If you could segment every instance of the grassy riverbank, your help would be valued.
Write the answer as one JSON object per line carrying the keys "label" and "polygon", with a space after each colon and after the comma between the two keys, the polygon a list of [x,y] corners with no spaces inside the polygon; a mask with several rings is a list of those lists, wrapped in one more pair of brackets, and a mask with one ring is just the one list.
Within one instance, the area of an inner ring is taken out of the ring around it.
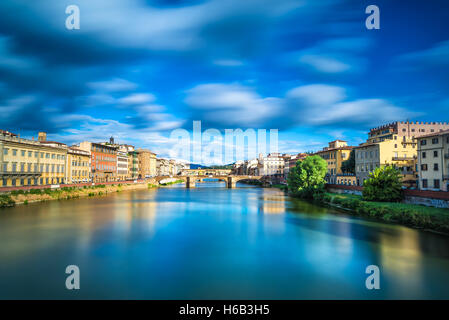
{"label": "grassy riverbank", "polygon": [[416,228],[428,229],[449,234],[449,209],[422,206],[418,205],[400,203],[386,202],[378,202],[364,201],[361,196],[345,194],[325,193],[321,200],[328,205],[345,209],[352,214],[374,218],[387,222],[392,222],[401,224]]}
{"label": "grassy riverbank", "polygon": [[8,207],[17,204],[27,204],[33,202],[68,199],[73,199],[83,197],[89,197],[105,195],[105,194],[119,192],[126,190],[132,190],[146,188],[146,184],[118,184],[116,185],[101,185],[78,187],[64,187],[56,189],[37,189],[12,191],[9,193],[0,195],[0,207]]}
{"label": "grassy riverbank", "polygon": [[173,181],[159,184],[162,186],[172,185],[175,184],[184,183],[184,181],[182,180],[175,180],[177,181]]}

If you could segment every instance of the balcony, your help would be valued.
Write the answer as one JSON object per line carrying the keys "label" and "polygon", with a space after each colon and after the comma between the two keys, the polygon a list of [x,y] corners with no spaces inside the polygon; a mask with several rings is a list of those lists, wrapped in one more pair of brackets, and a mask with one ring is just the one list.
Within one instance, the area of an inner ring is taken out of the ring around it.
{"label": "balcony", "polygon": [[392,157],[392,161],[411,161],[416,159],[416,157],[414,156],[399,156],[397,157]]}
{"label": "balcony", "polygon": [[43,173],[42,172],[38,171],[6,171],[0,170],[0,176],[39,176]]}

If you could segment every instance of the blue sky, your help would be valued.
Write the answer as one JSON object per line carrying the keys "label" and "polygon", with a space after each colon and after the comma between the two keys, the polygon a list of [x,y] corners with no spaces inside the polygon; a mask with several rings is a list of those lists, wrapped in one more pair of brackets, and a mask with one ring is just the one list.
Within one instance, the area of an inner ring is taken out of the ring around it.
{"label": "blue sky", "polygon": [[[233,129],[279,129],[279,151],[290,153],[320,149],[335,138],[348,140],[349,144],[357,144],[363,141],[369,128],[394,120],[435,121],[449,121],[449,3],[445,1],[231,0],[43,0],[39,1],[2,0],[0,6],[0,127],[27,137],[36,136],[39,130],[47,131],[51,139],[71,144],[84,140],[103,141],[113,135],[118,141],[152,149],[161,156],[168,156],[172,143],[168,136],[172,130],[179,128],[192,129],[192,120],[202,120],[202,128]],[[380,9],[380,30],[366,30],[365,25],[365,7],[375,3]],[[73,3],[80,7],[80,30],[67,30],[65,8]]]}

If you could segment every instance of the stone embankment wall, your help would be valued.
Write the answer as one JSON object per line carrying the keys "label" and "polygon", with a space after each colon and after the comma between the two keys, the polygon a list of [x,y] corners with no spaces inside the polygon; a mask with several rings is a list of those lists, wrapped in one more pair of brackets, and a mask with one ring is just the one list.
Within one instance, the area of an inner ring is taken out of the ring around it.
{"label": "stone embankment wall", "polygon": [[[449,192],[441,191],[415,190],[411,190],[407,189],[404,192],[404,198],[403,203],[416,204],[441,208],[449,208]],[[362,195],[363,187],[359,186],[339,185],[331,184],[327,184],[326,188],[329,192],[338,193],[344,193],[349,194]]]}

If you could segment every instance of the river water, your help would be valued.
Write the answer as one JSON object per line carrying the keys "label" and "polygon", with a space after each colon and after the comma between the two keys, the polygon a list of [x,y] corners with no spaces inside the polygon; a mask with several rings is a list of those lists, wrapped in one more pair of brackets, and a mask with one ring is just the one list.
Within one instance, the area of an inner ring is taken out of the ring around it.
{"label": "river water", "polygon": [[[165,188],[124,192],[96,198],[55,201],[18,206],[0,210],[0,298],[122,299],[392,299],[449,298],[449,237],[398,226],[353,217],[289,197],[276,189],[264,189],[240,184],[234,189],[226,189],[223,182],[199,182],[196,189],[185,189],[182,184]],[[368,275],[364,272],[368,265],[377,265],[380,270],[380,290],[368,290],[364,284]],[[66,290],[67,265],[77,265],[80,271],[80,290]]]}

